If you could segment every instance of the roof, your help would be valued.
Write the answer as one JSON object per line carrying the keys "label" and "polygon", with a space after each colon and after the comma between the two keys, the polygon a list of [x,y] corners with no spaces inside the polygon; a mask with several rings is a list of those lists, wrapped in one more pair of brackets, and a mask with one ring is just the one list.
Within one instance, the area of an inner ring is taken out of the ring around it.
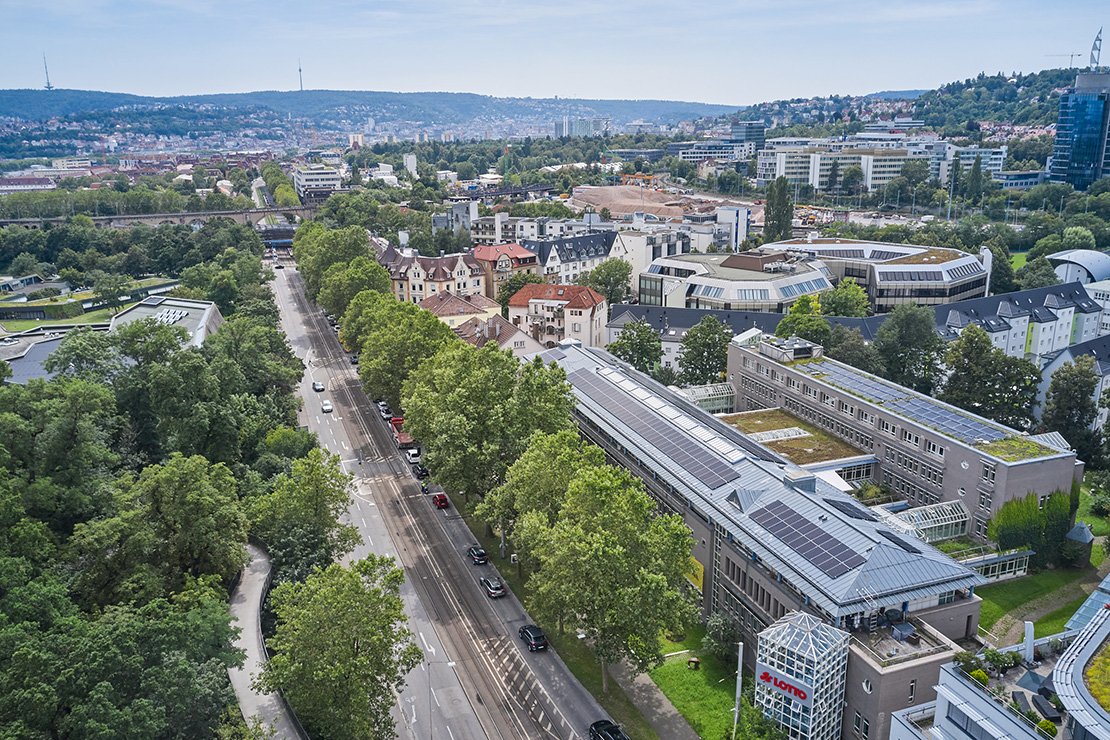
{"label": "roof", "polygon": [[468,314],[484,314],[491,310],[500,310],[500,304],[482,295],[459,296],[453,293],[443,291],[431,295],[419,302],[419,307],[427,310],[438,317],[467,315]]}
{"label": "roof", "polygon": [[1091,693],[1085,674],[1089,665],[1110,640],[1110,609],[1104,608],[1095,612],[1071,645],[1057,661],[1052,673],[1052,679],[1056,693],[1068,714],[1068,727],[1073,728],[1077,725],[1086,730],[1085,734],[1073,733],[1073,737],[1081,736],[1093,740],[1110,740],[1110,714]]}
{"label": "roof", "polygon": [[402,253],[391,245],[386,245],[378,255],[378,260],[390,273],[392,279],[408,279],[409,273],[414,265],[418,265],[424,272],[428,281],[441,282],[452,280],[460,262],[469,270],[471,275],[481,274],[482,268],[470,253],[458,253],[429,257]]}
{"label": "roof", "polygon": [[515,261],[534,259],[536,255],[534,252],[516,243],[506,243],[495,245],[481,245],[474,248],[471,253],[476,260],[487,262],[494,262],[504,255]]}
{"label": "roof", "polygon": [[1067,284],[1044,287],[965,300],[936,307],[936,321],[939,333],[946,338],[954,338],[958,330],[972,324],[980,325],[987,333],[1010,330],[1013,320],[1026,318],[1043,323],[1058,320],[1057,311],[1073,307],[1077,313],[1098,313],[1102,310],[1100,305],[1091,299],[1081,282],[1073,282]]}
{"label": "roof", "polygon": [[1065,625],[1065,631],[1081,629],[1089,623],[1097,611],[1106,607],[1110,602],[1110,573],[1102,580]]}
{"label": "roof", "polygon": [[[531,337],[503,317],[499,313],[484,319],[475,316],[453,329],[456,335],[461,339],[476,347],[480,348],[492,341],[502,348],[515,341],[519,336],[531,341]],[[543,346],[533,340],[532,346]]]}
{"label": "roof", "polygon": [[[767,334],[774,334],[776,327],[785,314],[769,312],[726,311],[722,310],[620,304],[613,307],[613,315],[607,326],[619,329],[631,321],[644,321],[661,332],[664,341],[672,340],[679,341],[684,334],[706,316],[713,316],[729,326],[735,335],[755,327]],[[863,318],[826,316],[832,324],[859,330],[866,340],[871,341],[886,318],[886,314]]]}
{"label": "roof", "polygon": [[525,240],[522,245],[539,256],[540,263],[547,264],[553,252],[561,263],[576,262],[607,257],[617,236],[616,231],[604,231],[540,240]]}
{"label": "roof", "polygon": [[763,269],[755,264],[757,253],[691,253],[667,255],[654,259],[647,272],[656,272],[655,267],[674,263],[685,269],[695,269],[695,273],[722,280],[733,281],[771,281],[784,279],[815,272],[824,281],[824,289],[832,288],[831,283],[819,269],[819,263],[809,261],[783,258],[780,262],[790,262],[791,270],[777,270]]}
{"label": "roof", "polygon": [[591,309],[605,302],[605,297],[588,286],[549,284],[545,283],[537,284],[526,284],[509,299],[509,307],[526,308],[532,300],[540,300],[565,302],[565,308],[576,309]]}
{"label": "roof", "polygon": [[223,318],[214,302],[207,301],[159,296],[151,296],[115,315],[110,322],[110,330],[114,331],[131,322],[146,319],[152,319],[162,324],[184,328],[188,334],[186,345],[199,346],[223,324]]}
{"label": "roof", "polygon": [[848,633],[823,622],[812,615],[802,612],[789,612],[759,633],[759,646],[767,643],[780,648],[784,648],[792,655],[804,657],[816,662],[836,651],[844,649],[849,639]]}
{"label": "roof", "polygon": [[1085,269],[1093,281],[1098,281],[1110,278],[1110,254],[1093,250],[1077,249],[1058,252],[1047,256],[1048,261],[1055,266],[1066,264],[1073,264]]}
{"label": "roof", "polygon": [[895,605],[985,583],[982,577],[928,545],[902,538],[859,503],[808,472],[787,464],[782,458],[604,352],[566,344],[538,355],[545,361],[555,361],[567,371],[581,416],[599,426],[640,460],[650,460],[658,477],[684,495],[696,511],[722,527],[741,556],[756,556],[809,597],[814,605],[836,618],[871,609],[866,604]]}
{"label": "roof", "polygon": [[1067,532],[1066,539],[1083,544],[1091,544],[1094,540],[1094,535],[1085,521],[1078,521],[1072,529]]}
{"label": "roof", "polygon": [[1097,375],[1102,376],[1110,375],[1110,335],[1104,335],[1088,341],[1073,345],[1060,352],[1042,371],[1044,377],[1051,377],[1050,368],[1072,361],[1081,356],[1087,355],[1093,358],[1095,362],[1094,369]]}

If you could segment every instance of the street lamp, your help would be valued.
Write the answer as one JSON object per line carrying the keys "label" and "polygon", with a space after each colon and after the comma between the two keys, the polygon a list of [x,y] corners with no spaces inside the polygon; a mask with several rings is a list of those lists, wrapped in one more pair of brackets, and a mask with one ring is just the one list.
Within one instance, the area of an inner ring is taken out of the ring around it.
{"label": "street lamp", "polygon": [[736,684],[735,703],[733,712],[734,718],[731,736],[731,740],[736,740],[737,729],[741,706],[742,676],[742,663],[744,646],[743,642],[738,642],[738,648],[737,679]]}

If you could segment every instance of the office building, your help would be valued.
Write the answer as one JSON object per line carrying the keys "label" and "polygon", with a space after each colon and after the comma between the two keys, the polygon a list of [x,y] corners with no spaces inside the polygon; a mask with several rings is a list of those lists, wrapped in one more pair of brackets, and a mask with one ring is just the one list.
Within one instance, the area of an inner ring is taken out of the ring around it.
{"label": "office building", "polygon": [[341,187],[342,179],[338,169],[321,164],[305,164],[294,166],[293,171],[293,182],[296,193],[303,203],[326,200],[332,193]]}
{"label": "office building", "polygon": [[1058,491],[1068,491],[1082,478],[1083,464],[1069,448],[1056,446],[1047,435],[1035,438],[824,356],[823,348],[803,340],[762,336],[754,346],[732,341],[728,347],[727,377],[737,390],[737,410],[780,408],[872,455],[875,481],[914,506],[932,505],[944,501],[958,501],[967,512],[967,535],[984,540],[988,522],[1005,502],[1034,493],[1044,497]]}
{"label": "office building", "polygon": [[727,162],[745,161],[755,156],[757,150],[755,142],[751,141],[742,142],[722,141],[709,141],[697,143],[680,151],[678,156],[683,162],[698,163],[708,160]]}
{"label": "office building", "polygon": [[656,162],[662,159],[665,154],[665,150],[653,148],[625,148],[623,149],[612,149],[610,150],[613,155],[627,161],[633,161],[640,159],[649,162]]}
{"label": "office building", "polygon": [[763,121],[741,121],[731,124],[730,131],[729,141],[735,143],[742,143],[749,142],[753,143],[756,151],[761,150],[765,145],[765,136],[766,126]]}
{"label": "office building", "polygon": [[1000,184],[1003,191],[1026,190],[1044,182],[1047,174],[1042,170],[1025,171],[1009,170],[1002,170],[993,175],[993,179]]}
{"label": "office building", "polygon": [[649,225],[642,221],[633,228],[618,231],[613,250],[621,254],[632,266],[632,279],[633,291],[637,290],[637,276],[648,269],[654,260],[661,258],[687,254],[692,252],[692,242],[690,233],[660,225]]}
{"label": "office building", "polygon": [[761,247],[760,252],[788,252],[795,255],[807,255],[819,261],[837,281],[851,277],[866,289],[874,311],[885,314],[899,304],[938,305],[986,295],[992,258],[990,250],[982,250],[978,256],[951,249],[847,239],[810,238],[781,241]]}
{"label": "office building", "polygon": [[1049,181],[1070,184],[1077,190],[1085,190],[1091,183],[1110,174],[1110,73],[1083,72],[1077,75],[1074,86],[1060,97],[1054,147],[1048,171]]}
{"label": "office building", "polygon": [[880,120],[868,122],[864,124],[864,132],[901,132],[912,129],[924,128],[925,124],[923,120],[914,119],[907,117],[896,117],[892,120]]}
{"label": "office building", "polygon": [[528,334],[545,347],[553,347],[565,339],[578,341],[587,346],[603,346],[608,307],[605,297],[587,286],[544,284],[526,284],[510,298],[508,306],[508,319],[512,324]]}
{"label": "office building", "polygon": [[1110,255],[1095,250],[1079,249],[1072,249],[1051,254],[1046,257],[1062,282],[1068,283],[1077,281],[1083,284],[1110,279]]}
{"label": "office building", "polygon": [[785,312],[802,295],[816,294],[832,288],[829,272],[820,261],[790,257],[784,252],[747,252],[743,253],[685,254],[655,259],[647,269],[639,275],[638,284],[639,303],[647,305],[726,310]]}
{"label": "office building", "polygon": [[814,475],[786,463],[780,456],[602,351],[565,343],[538,356],[556,362],[566,371],[576,400],[575,415],[581,435],[603,448],[610,459],[638,475],[663,512],[680,514],[692,533],[694,565],[688,579],[704,613],[724,613],[737,621],[745,644],[745,666],[778,681],[764,681],[756,702],[793,737],[850,738],[857,713],[874,738],[884,738],[891,711],[932,700],[939,670],[960,648],[954,641],[976,636],[981,601],[973,591],[984,579],[932,547],[897,534],[864,507]]}

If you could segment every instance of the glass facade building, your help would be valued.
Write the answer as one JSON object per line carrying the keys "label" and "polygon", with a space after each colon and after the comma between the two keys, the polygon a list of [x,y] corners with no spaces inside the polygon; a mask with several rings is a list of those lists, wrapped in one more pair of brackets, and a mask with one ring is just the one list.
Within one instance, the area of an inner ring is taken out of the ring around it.
{"label": "glass facade building", "polygon": [[1073,89],[1061,96],[1054,149],[1049,170],[1049,181],[1070,184],[1078,190],[1085,190],[1091,183],[1110,174],[1110,147],[1108,143],[1108,124],[1110,120],[1110,74],[1079,74]]}

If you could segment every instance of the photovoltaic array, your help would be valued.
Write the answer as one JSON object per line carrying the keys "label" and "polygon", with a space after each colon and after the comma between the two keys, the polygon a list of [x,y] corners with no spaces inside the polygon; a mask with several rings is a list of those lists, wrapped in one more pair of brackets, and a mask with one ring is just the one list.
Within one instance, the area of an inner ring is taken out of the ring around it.
{"label": "photovoltaic array", "polygon": [[750,518],[807,561],[831,578],[837,578],[866,562],[865,558],[784,503],[776,500],[750,514]]}

